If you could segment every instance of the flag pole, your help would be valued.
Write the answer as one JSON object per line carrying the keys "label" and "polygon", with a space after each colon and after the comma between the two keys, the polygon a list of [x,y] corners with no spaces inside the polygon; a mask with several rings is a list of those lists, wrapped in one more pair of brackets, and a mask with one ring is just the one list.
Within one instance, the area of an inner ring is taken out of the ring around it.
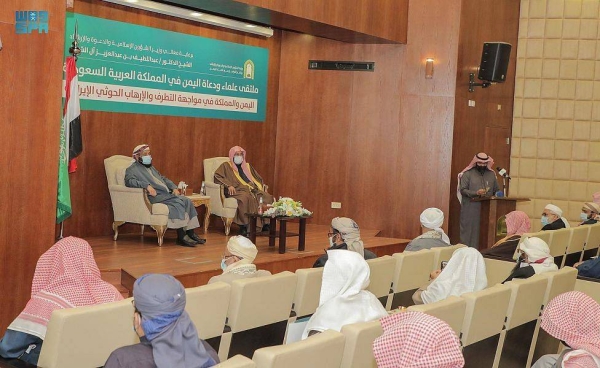
{"label": "flag pole", "polygon": [[75,26],[74,39],[72,43],[72,45],[69,49],[69,53],[77,60],[78,56],[81,52],[81,50],[78,45],[78,22],[76,19]]}
{"label": "flag pole", "polygon": [[[74,57],[75,61],[77,60],[78,56],[81,52],[81,50],[78,45],[78,23],[76,20],[75,26],[74,39],[70,48],[69,49],[69,53]],[[60,240],[64,238],[64,220],[60,222],[60,230],[59,235],[57,240]]]}

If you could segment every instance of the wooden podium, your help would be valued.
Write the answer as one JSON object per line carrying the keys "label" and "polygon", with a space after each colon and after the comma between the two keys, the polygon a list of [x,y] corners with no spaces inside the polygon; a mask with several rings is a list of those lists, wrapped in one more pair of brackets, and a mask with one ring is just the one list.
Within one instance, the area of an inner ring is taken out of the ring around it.
{"label": "wooden podium", "polygon": [[479,245],[479,250],[490,248],[497,240],[496,235],[497,219],[516,209],[516,203],[522,201],[528,201],[531,199],[525,198],[497,197],[484,197],[482,198],[473,199],[474,202],[481,202],[480,224]]}

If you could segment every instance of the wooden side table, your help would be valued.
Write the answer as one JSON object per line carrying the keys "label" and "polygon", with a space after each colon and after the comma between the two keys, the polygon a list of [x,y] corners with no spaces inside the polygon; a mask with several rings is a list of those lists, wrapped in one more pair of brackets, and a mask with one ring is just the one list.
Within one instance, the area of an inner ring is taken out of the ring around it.
{"label": "wooden side table", "polygon": [[209,221],[210,213],[210,198],[209,196],[205,196],[201,194],[194,193],[190,195],[186,195],[192,202],[195,207],[199,207],[203,205],[205,206],[205,210],[204,227],[204,234],[208,233],[207,232]]}
{"label": "wooden side table", "polygon": [[[256,232],[257,218],[270,219],[269,242],[269,247],[275,247],[275,239],[279,238],[279,247],[278,251],[280,254],[284,254],[286,250],[286,237],[298,236],[299,239],[298,244],[298,251],[305,251],[305,242],[306,220],[313,216],[287,217],[263,217],[262,215],[249,213],[247,214],[250,218],[250,222],[248,226],[249,238],[253,243],[256,243]],[[286,231],[287,221],[299,219],[299,233],[291,233]],[[279,231],[276,230],[277,222],[279,222]]]}

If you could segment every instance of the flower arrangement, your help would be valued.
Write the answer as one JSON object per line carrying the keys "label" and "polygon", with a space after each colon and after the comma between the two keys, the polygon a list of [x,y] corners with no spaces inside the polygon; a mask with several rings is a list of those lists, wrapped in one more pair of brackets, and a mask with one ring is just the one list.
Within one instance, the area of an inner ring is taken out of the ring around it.
{"label": "flower arrangement", "polygon": [[298,201],[294,201],[292,198],[286,197],[280,197],[279,200],[275,201],[268,210],[263,213],[263,216],[268,217],[286,216],[291,217],[309,216],[313,213],[302,207],[302,203]]}

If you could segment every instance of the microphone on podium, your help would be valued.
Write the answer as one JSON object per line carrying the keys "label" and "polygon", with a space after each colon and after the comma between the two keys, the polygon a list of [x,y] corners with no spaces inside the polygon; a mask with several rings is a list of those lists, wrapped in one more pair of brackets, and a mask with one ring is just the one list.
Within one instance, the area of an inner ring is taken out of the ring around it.
{"label": "microphone on podium", "polygon": [[502,177],[507,178],[509,180],[511,180],[511,178],[508,174],[507,170],[503,168],[499,167],[496,168],[496,169]]}

